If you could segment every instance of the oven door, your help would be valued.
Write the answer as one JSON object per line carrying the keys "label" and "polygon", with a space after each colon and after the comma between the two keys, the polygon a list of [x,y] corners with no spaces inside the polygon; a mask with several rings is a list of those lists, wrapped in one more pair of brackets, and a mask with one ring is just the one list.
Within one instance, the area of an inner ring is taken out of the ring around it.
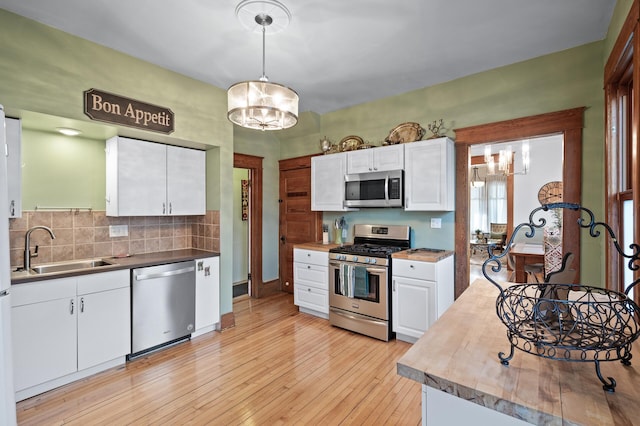
{"label": "oven door", "polygon": [[387,321],[389,319],[387,268],[373,265],[365,265],[348,262],[329,261],[329,306]]}

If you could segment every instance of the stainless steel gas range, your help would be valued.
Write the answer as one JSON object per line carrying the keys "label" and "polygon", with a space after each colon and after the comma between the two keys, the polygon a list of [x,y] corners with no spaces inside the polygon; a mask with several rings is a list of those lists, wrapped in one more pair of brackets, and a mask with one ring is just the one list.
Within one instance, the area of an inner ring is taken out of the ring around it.
{"label": "stainless steel gas range", "polygon": [[386,341],[393,338],[391,316],[391,253],[410,248],[410,226],[354,225],[354,244],[342,246],[329,250],[329,318],[330,324]]}

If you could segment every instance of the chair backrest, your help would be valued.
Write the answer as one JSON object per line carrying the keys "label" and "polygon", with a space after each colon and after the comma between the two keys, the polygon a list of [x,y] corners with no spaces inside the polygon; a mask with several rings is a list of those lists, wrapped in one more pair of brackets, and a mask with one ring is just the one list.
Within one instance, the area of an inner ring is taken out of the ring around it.
{"label": "chair backrest", "polygon": [[505,223],[491,223],[490,226],[490,232],[492,233],[501,234],[506,233],[507,228],[507,224]]}

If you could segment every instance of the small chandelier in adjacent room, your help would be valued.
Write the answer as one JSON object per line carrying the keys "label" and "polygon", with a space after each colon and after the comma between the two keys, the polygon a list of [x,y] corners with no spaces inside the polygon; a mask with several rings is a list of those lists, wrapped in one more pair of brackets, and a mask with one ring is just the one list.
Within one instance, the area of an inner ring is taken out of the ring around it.
{"label": "small chandelier in adjacent room", "polygon": [[265,72],[265,43],[266,29],[274,23],[274,16],[284,18],[287,25],[291,15],[288,10],[283,4],[275,0],[243,0],[236,8],[236,15],[243,24],[248,27],[248,22],[243,22],[249,14],[253,16],[253,25],[257,24],[261,27],[263,47],[262,66],[262,76],[257,80],[239,82],[228,88],[228,119],[235,124],[246,128],[264,130],[278,130],[290,128],[298,123],[298,94],[293,90],[281,84],[269,82]]}
{"label": "small chandelier in adjacent room", "polygon": [[480,178],[478,171],[478,167],[474,165],[473,169],[473,173],[472,178],[470,183],[472,187],[476,188],[483,187],[485,183],[485,181]]}

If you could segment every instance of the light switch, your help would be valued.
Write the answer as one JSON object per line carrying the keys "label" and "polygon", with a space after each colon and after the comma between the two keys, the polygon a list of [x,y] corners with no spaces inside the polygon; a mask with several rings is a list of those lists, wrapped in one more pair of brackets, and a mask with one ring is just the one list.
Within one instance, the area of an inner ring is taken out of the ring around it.
{"label": "light switch", "polygon": [[109,228],[109,236],[112,237],[124,237],[128,236],[128,225],[110,225]]}
{"label": "light switch", "polygon": [[431,228],[441,228],[441,218],[431,218]]}

